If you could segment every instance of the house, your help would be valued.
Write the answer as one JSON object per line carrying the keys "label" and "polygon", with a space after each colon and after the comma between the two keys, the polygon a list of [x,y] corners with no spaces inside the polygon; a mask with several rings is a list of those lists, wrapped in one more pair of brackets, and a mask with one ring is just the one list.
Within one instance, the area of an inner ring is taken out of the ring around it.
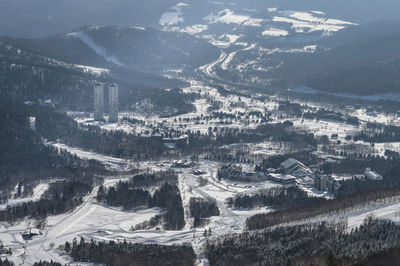
{"label": "house", "polygon": [[35,228],[31,228],[33,229],[29,229],[22,234],[22,238],[25,240],[33,239],[31,238],[34,236],[42,235],[42,234],[39,229]]}
{"label": "house", "polygon": [[371,170],[371,168],[366,168],[366,170],[364,174],[365,174],[365,178],[371,180],[383,180],[383,177],[379,174],[374,171]]}

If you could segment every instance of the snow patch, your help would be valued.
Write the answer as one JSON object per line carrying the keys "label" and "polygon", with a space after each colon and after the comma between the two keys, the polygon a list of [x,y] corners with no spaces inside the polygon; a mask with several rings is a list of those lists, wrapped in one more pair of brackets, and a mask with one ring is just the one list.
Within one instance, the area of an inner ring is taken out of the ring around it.
{"label": "snow patch", "polygon": [[169,9],[174,10],[171,12],[166,12],[163,14],[162,15],[159,21],[159,24],[163,26],[167,26],[174,25],[179,23],[183,23],[184,21],[182,10],[183,6],[184,7],[189,5],[185,3],[179,3]]}
{"label": "snow patch", "polygon": [[309,46],[305,46],[304,45],[303,50],[311,52],[315,52],[317,48],[317,45],[307,45]]}
{"label": "snow patch", "polygon": [[279,37],[283,36],[287,36],[289,33],[289,32],[285,30],[272,27],[269,28],[269,29],[262,32],[262,35],[265,36]]}
{"label": "snow patch", "polygon": [[109,69],[93,67],[92,66],[88,66],[75,64],[75,66],[81,69],[86,73],[94,74],[95,75],[99,75],[107,73],[110,73],[110,71]]}
{"label": "snow patch", "polygon": [[236,41],[242,37],[241,35],[227,34],[223,34],[216,39],[213,35],[203,35],[203,38],[208,39],[208,41],[212,44],[221,48],[227,48],[233,44],[237,42]]}
{"label": "snow patch", "polygon": [[203,18],[203,20],[207,21],[211,24],[215,23],[234,24],[246,26],[257,27],[261,27],[261,23],[265,20],[262,19],[252,18],[248,16],[244,15],[236,14],[232,11],[229,9],[224,9],[216,14],[212,13]]}
{"label": "snow patch", "polygon": [[133,26],[129,28],[131,29],[140,31],[144,31],[147,29],[144,27],[137,26]]}
{"label": "snow patch", "polygon": [[294,11],[288,10],[290,11],[283,11],[279,12],[284,16],[274,16],[272,21],[276,22],[280,22],[292,24],[292,28],[298,33],[306,33],[316,31],[332,32],[336,32],[343,29],[347,26],[352,25],[356,25],[354,23],[336,19],[328,19],[324,17],[322,13],[318,14],[314,12],[315,13],[302,12]]}
{"label": "snow patch", "polygon": [[8,202],[0,205],[0,210],[2,210],[6,209],[7,206],[13,206],[32,201],[39,201],[42,196],[47,190],[49,188],[49,184],[47,183],[40,183],[33,189],[33,193],[32,196],[24,198],[17,198],[8,200]]}
{"label": "snow patch", "polygon": [[325,16],[326,14],[326,13],[322,11],[312,10],[311,12],[317,15],[320,15]]}
{"label": "snow patch", "polygon": [[197,25],[188,26],[178,31],[183,32],[194,35],[202,32],[207,30],[208,28],[208,26],[203,24],[195,24]]}

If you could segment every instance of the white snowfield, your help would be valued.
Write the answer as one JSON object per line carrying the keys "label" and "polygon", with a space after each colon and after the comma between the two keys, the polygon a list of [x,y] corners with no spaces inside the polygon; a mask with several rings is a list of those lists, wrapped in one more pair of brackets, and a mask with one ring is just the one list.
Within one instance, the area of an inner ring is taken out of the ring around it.
{"label": "white snowfield", "polygon": [[109,69],[93,67],[92,66],[88,66],[75,64],[75,66],[81,69],[86,73],[90,73],[98,76],[102,74],[106,74],[110,73],[110,71]]}
{"label": "white snowfield", "polygon": [[203,20],[207,21],[212,24],[214,23],[235,24],[254,27],[261,27],[261,23],[265,20],[257,18],[253,18],[247,15],[235,14],[232,10],[228,9],[223,9],[225,10],[220,11],[216,14],[210,14],[204,17]]}
{"label": "white snowfield", "polygon": [[161,17],[159,21],[159,23],[160,25],[165,26],[174,25],[179,23],[184,22],[184,20],[182,10],[183,6],[184,7],[189,5],[184,3],[180,3],[170,8],[172,11],[165,12]]}
{"label": "white snowfield", "polygon": [[[89,195],[84,198],[84,203],[71,213],[48,217],[47,219],[48,223],[46,227],[42,232],[44,234],[35,237],[29,241],[24,241],[21,236],[28,226],[27,221],[14,225],[5,224],[5,223],[0,224],[0,238],[7,247],[11,247],[13,251],[13,256],[9,258],[18,264],[30,265],[40,260],[53,260],[62,263],[72,263],[72,259],[56,249],[60,245],[64,244],[67,241],[72,241],[74,237],[83,237],[96,239],[119,240],[127,237],[131,234],[130,227],[150,219],[152,217],[159,214],[160,210],[156,208],[135,212],[126,212],[100,205],[96,202],[95,197],[99,188],[97,186]],[[121,179],[107,179],[104,183],[108,185],[114,184]],[[55,249],[50,249],[51,243],[55,244]]]}
{"label": "white snowfield", "polygon": [[[209,225],[214,235],[218,235],[242,231],[244,227],[244,222],[246,218],[256,213],[268,212],[268,209],[252,210],[233,210],[226,207],[224,202],[226,198],[230,197],[242,192],[250,193],[264,186],[276,186],[276,184],[246,183],[238,186],[230,182],[220,182],[216,179],[217,163],[208,161],[199,161],[198,168],[208,172],[203,176],[207,181],[207,185],[199,186],[196,175],[191,174],[192,169],[176,169],[179,173],[179,187],[182,196],[185,213],[186,227],[180,231],[149,230],[131,231],[130,228],[159,214],[161,210],[157,208],[143,210],[136,212],[126,212],[97,203],[96,198],[98,187],[94,188],[92,192],[84,198],[84,203],[70,213],[48,217],[46,229],[42,230],[43,235],[37,236],[28,241],[24,241],[21,236],[31,221],[25,220],[19,224],[11,225],[4,223],[0,223],[0,238],[5,246],[12,248],[14,254],[9,259],[19,264],[31,265],[35,262],[41,260],[51,260],[63,263],[73,263],[70,257],[57,249],[58,246],[63,244],[67,241],[72,241],[74,237],[106,241],[112,240],[116,241],[125,239],[132,242],[141,243],[177,244],[187,242],[192,243],[199,257],[199,263],[204,260],[202,245],[206,240],[203,236],[204,227],[193,231],[188,205],[191,197],[202,197],[216,200],[221,213],[220,217],[212,217]],[[170,168],[171,164],[150,161],[140,163],[140,169],[166,170]],[[114,186],[119,180],[127,180],[123,177],[105,178],[104,186]],[[75,151],[78,156],[88,156],[83,153]],[[54,248],[50,248],[53,244]]]}
{"label": "white snowfield", "polygon": [[286,30],[280,29],[272,27],[270,27],[270,28],[262,32],[262,35],[265,36],[270,36],[275,37],[286,36],[290,33]]}
{"label": "white snowfield", "polygon": [[63,143],[53,142],[47,142],[46,145],[50,145],[57,148],[61,150],[65,150],[72,154],[73,154],[81,158],[91,160],[96,160],[109,167],[112,169],[120,169],[127,170],[131,169],[131,166],[127,160],[122,159],[104,155],[97,153],[86,151],[83,150],[76,147],[72,147],[64,144]]}
{"label": "white snowfield", "polygon": [[336,19],[329,19],[323,16],[326,16],[320,12],[315,12],[307,13],[309,12],[286,11],[281,11],[282,16],[274,16],[272,21],[277,22],[282,22],[292,24],[292,28],[298,33],[311,32],[315,31],[332,32],[336,32],[345,28],[350,25],[356,25],[356,24],[349,22]]}
{"label": "white snowfield", "polygon": [[[49,185],[48,183],[40,183],[34,187],[32,196],[23,198],[14,198],[15,193],[13,193],[12,197],[7,203],[1,204],[0,205],[0,210],[2,210],[6,209],[7,206],[12,206],[17,205],[31,201],[38,201],[41,197],[46,191],[48,189]],[[16,191],[17,187],[17,185],[15,189]]]}

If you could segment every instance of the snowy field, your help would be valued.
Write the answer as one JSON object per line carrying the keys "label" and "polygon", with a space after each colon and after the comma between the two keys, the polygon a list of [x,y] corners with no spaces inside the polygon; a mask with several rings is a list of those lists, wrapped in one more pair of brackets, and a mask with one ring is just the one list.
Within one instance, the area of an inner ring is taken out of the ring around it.
{"label": "snowy field", "polygon": [[[56,247],[81,236],[87,239],[107,241],[112,240],[116,241],[125,239],[132,242],[141,243],[177,244],[187,242],[192,243],[199,258],[198,264],[204,263],[202,245],[206,239],[203,235],[204,228],[192,229],[193,222],[189,214],[189,201],[191,197],[201,197],[215,200],[220,210],[220,216],[210,218],[210,224],[205,228],[210,228],[214,236],[243,231],[246,218],[257,213],[269,212],[269,209],[245,210],[234,210],[227,208],[224,202],[227,198],[232,197],[240,193],[251,193],[260,189],[279,185],[267,182],[253,183],[240,183],[228,181],[218,181],[216,175],[219,164],[211,161],[200,160],[195,167],[205,172],[201,177],[208,181],[206,185],[199,185],[197,176],[193,174],[191,168],[175,168],[179,177],[179,187],[183,201],[186,225],[182,231],[148,230],[130,231],[131,227],[148,220],[156,215],[160,214],[160,209],[155,208],[132,212],[126,212],[97,203],[96,198],[98,187],[94,188],[92,192],[84,198],[84,203],[72,212],[47,218],[47,225],[41,234],[28,241],[23,240],[21,235],[33,221],[26,220],[13,225],[0,223],[0,238],[6,247],[11,247],[14,254],[8,258],[19,264],[31,265],[36,261],[45,259],[74,264],[68,256],[56,248]],[[113,163],[114,159],[101,156],[97,154],[83,151],[60,144],[52,144],[58,147],[68,150],[80,157],[93,159],[108,163]],[[140,163],[140,169],[151,169],[157,171],[170,169],[172,163],[162,162],[145,161]],[[112,186],[121,180],[127,180],[127,178],[113,177],[107,177],[104,184],[107,187]],[[38,198],[46,186],[41,184],[34,188],[34,194],[31,199]]]}
{"label": "snowy field", "polygon": [[7,203],[1,204],[0,205],[0,210],[4,210],[8,206],[12,206],[17,205],[31,201],[38,201],[41,197],[47,190],[49,186],[49,183],[38,183],[33,189],[33,193],[31,196],[27,197],[15,197],[17,189],[18,189],[18,184],[15,188],[11,195],[11,199],[9,199]]}
{"label": "snowy field", "polygon": [[101,162],[104,165],[110,168],[110,169],[119,170],[127,170],[125,171],[132,169],[133,164],[126,160],[119,158],[108,156],[93,152],[86,151],[76,147],[72,147],[58,142],[49,142],[45,145],[50,145],[57,148],[61,150],[64,150],[83,159],[94,160]]}
{"label": "snowy field", "polygon": [[[21,234],[28,228],[31,221],[26,220],[18,224],[12,225],[4,223],[0,223],[0,238],[5,246],[12,248],[14,254],[9,259],[13,260],[18,265],[30,265],[40,260],[54,260],[63,263],[72,263],[71,259],[56,248],[68,241],[72,241],[74,237],[78,237],[82,236],[87,238],[116,240],[129,237],[130,227],[141,223],[160,213],[159,209],[151,209],[135,212],[124,212],[120,210],[97,204],[95,198],[98,188],[97,186],[89,195],[85,197],[84,203],[71,213],[47,217],[47,227],[42,231],[43,235],[35,236],[32,240],[26,241],[23,240]],[[121,179],[108,179],[104,182],[108,185],[114,184]],[[147,241],[151,242],[150,237]]]}

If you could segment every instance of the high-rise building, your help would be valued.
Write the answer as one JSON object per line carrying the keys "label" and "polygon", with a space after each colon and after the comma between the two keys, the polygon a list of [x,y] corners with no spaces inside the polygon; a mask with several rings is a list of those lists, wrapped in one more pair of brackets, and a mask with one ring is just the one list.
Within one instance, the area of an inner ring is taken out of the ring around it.
{"label": "high-rise building", "polygon": [[102,121],[104,118],[104,99],[103,84],[98,82],[95,82],[94,87],[94,120],[98,121]]}
{"label": "high-rise building", "polygon": [[109,122],[118,122],[118,88],[119,88],[117,84],[114,83],[109,85],[109,109]]}

